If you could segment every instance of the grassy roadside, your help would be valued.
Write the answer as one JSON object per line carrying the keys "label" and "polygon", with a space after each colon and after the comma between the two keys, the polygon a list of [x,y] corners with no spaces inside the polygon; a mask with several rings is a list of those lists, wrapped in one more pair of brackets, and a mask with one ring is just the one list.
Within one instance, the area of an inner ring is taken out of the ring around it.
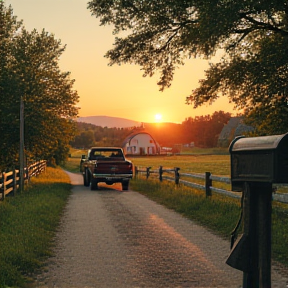
{"label": "grassy roadside", "polygon": [[0,203],[0,237],[1,241],[0,258],[0,287],[22,287],[25,283],[29,282],[29,275],[42,267],[45,259],[51,255],[51,250],[53,243],[53,239],[60,220],[61,215],[71,191],[71,187],[69,177],[64,171],[59,168],[48,168],[45,173],[41,174],[37,178],[33,178],[22,194],[18,194],[14,197],[7,197],[4,202]]}

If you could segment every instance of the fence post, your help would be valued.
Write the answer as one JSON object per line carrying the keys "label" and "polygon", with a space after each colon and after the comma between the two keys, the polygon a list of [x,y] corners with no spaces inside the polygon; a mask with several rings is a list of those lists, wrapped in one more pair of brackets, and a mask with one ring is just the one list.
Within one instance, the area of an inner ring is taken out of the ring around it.
{"label": "fence post", "polygon": [[134,169],[135,173],[135,177],[133,178],[137,179],[138,173],[138,167],[136,165]]}
{"label": "fence post", "polygon": [[180,176],[179,172],[180,168],[176,167],[174,168],[175,178],[175,184],[178,185],[179,183]]}
{"label": "fence post", "polygon": [[146,178],[147,180],[150,174],[150,171],[151,167],[147,167],[146,170]]}
{"label": "fence post", "polygon": [[39,169],[39,161],[37,161],[36,164],[36,176],[40,174]]}
{"label": "fence post", "polygon": [[4,201],[5,195],[5,190],[4,192],[5,187],[4,182],[4,175],[5,177],[4,172],[0,173],[2,174],[2,186],[0,190],[0,192],[2,195],[2,196],[1,200]]}
{"label": "fence post", "polygon": [[39,159],[38,164],[38,175],[41,174],[42,170],[41,169],[41,162]]}
{"label": "fence post", "polygon": [[162,183],[163,177],[162,178],[163,173],[163,168],[161,165],[159,168],[159,179]]}
{"label": "fence post", "polygon": [[212,192],[210,187],[212,186],[212,179],[210,179],[211,173],[209,172],[205,172],[205,185],[206,197],[211,196],[212,196]]}
{"label": "fence post", "polygon": [[6,178],[7,178],[5,174],[7,173],[3,172],[2,174],[3,180],[3,185],[2,194],[3,192],[2,196],[3,194],[2,199],[4,202],[6,190],[6,186],[5,181],[6,183]]}
{"label": "fence post", "polygon": [[27,162],[25,169],[25,180],[27,180],[27,184],[29,184],[30,180],[29,173],[29,166],[27,161],[26,164]]}
{"label": "fence post", "polygon": [[17,188],[17,175],[15,167],[13,167],[13,190],[11,194],[13,196],[15,196]]}

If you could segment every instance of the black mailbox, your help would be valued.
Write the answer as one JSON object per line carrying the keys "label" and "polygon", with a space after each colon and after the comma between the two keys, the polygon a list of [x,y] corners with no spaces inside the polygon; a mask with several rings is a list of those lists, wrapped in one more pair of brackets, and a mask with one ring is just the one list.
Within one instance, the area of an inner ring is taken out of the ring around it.
{"label": "black mailbox", "polygon": [[252,182],[281,183],[288,183],[288,133],[281,135],[255,137],[239,137],[234,139],[231,143],[229,148],[231,163],[231,175],[232,191],[242,191],[243,182],[247,181]]}

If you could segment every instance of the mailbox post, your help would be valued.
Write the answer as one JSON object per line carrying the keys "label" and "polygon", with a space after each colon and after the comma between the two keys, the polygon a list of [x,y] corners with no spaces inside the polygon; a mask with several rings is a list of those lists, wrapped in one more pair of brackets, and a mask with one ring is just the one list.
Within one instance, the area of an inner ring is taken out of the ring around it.
{"label": "mailbox post", "polygon": [[231,163],[231,175],[232,191],[242,192],[242,234],[233,245],[229,256],[226,262],[230,266],[239,270],[243,271],[243,288],[262,288],[271,287],[271,225],[272,203],[272,183],[288,183],[288,133],[283,135],[278,135],[246,138],[242,137],[238,137],[232,141],[229,148]]}

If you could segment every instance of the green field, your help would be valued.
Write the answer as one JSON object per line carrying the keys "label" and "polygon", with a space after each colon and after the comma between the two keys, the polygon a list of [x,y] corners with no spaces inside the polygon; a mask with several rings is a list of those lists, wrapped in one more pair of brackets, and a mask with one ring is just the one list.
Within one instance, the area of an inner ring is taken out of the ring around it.
{"label": "green field", "polygon": [[181,172],[192,173],[201,173],[210,172],[215,175],[224,175],[228,177],[230,174],[230,159],[229,155],[175,155],[171,156],[139,157],[130,158],[135,166],[144,167],[152,167],[152,169],[158,169],[160,165],[164,168],[170,168],[179,167]]}

